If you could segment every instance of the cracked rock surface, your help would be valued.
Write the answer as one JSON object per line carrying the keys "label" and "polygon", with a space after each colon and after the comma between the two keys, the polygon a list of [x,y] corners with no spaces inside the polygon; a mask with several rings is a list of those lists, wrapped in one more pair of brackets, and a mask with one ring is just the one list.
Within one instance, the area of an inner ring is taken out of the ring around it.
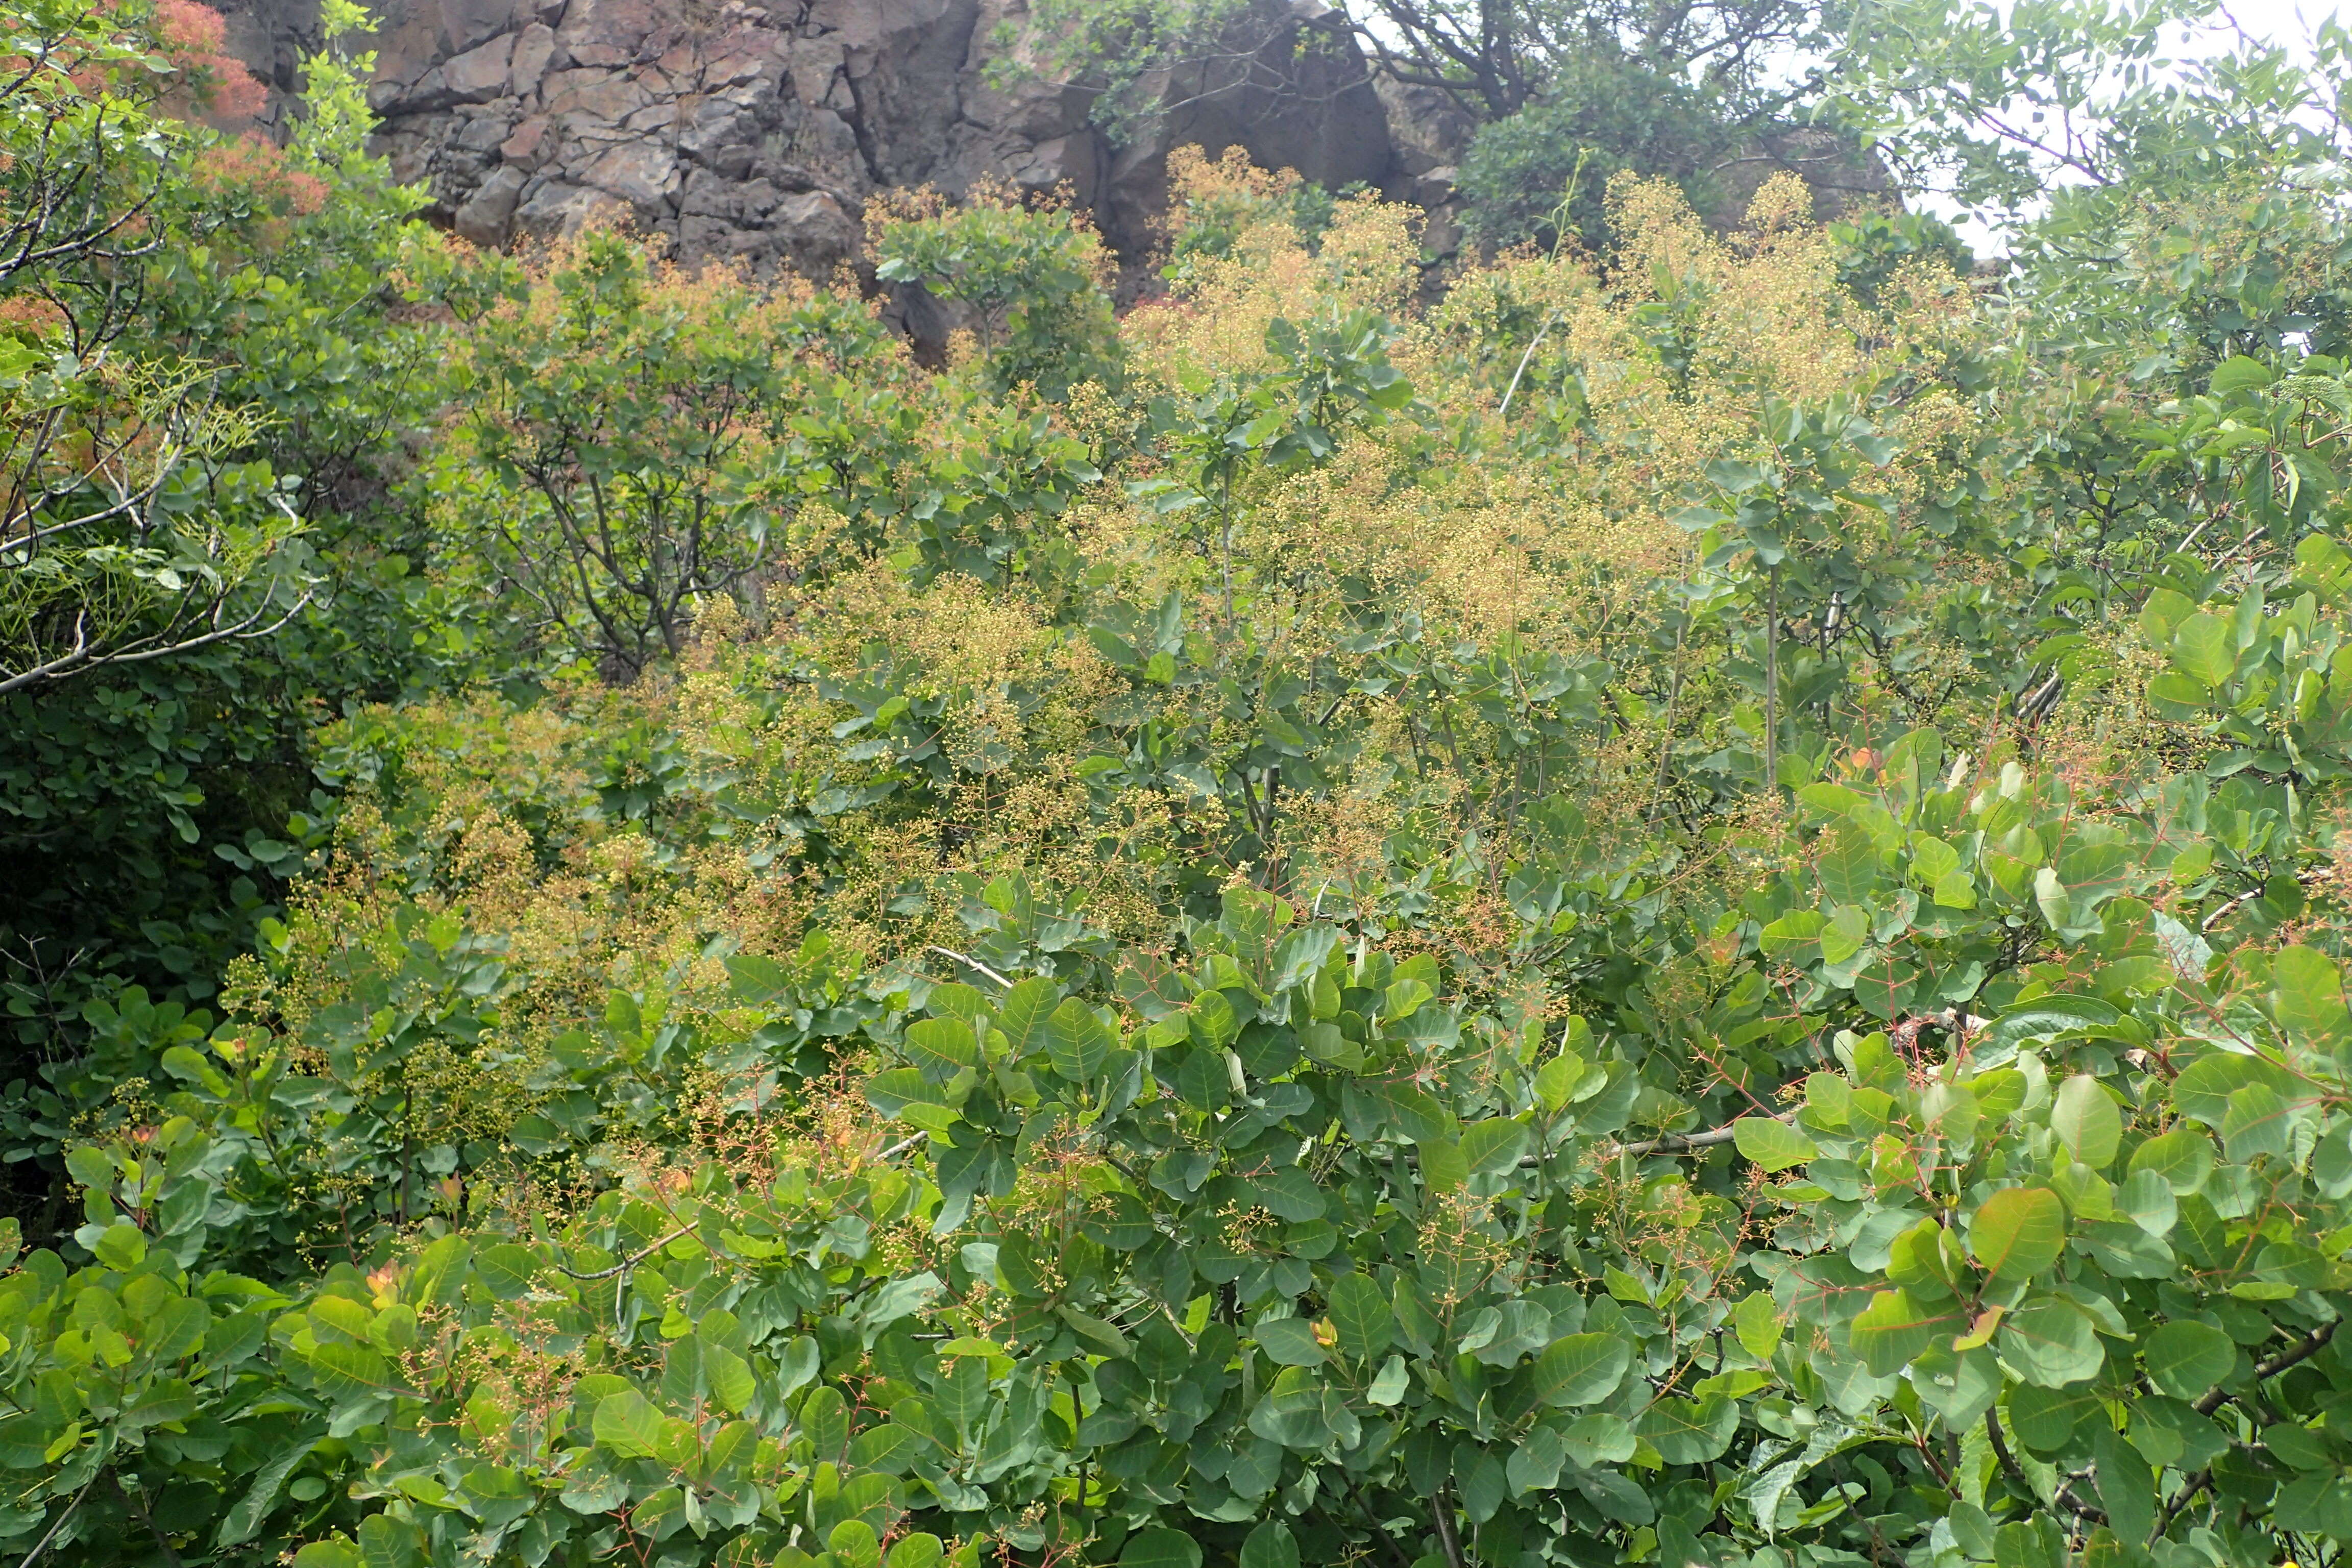
{"label": "cracked rock surface", "polygon": [[[1170,79],[1162,90],[1175,109],[1146,141],[1116,148],[1091,124],[1084,91],[988,69],[993,56],[1024,35],[1027,0],[379,0],[378,69],[371,100],[383,120],[377,144],[402,180],[425,184],[434,201],[425,216],[485,247],[564,234],[604,214],[626,215],[640,231],[666,237],[680,261],[738,257],[761,271],[785,266],[821,280],[859,257],[863,203],[877,188],[930,184],[955,195],[985,177],[1039,191],[1066,185],[1120,253],[1139,258],[1165,201],[1165,156],[1174,145],[1244,146],[1255,161],[1335,186],[1358,180],[1407,195],[1426,184],[1427,154],[1400,158],[1390,113],[1351,49],[1305,59],[1279,37],[1280,72],[1228,67],[1225,80]],[[316,38],[315,0],[227,0],[231,43],[279,95],[295,87],[295,60]],[[1284,0],[1258,0],[1279,18]]]}
{"label": "cracked rock surface", "polygon": [[[957,196],[985,178],[1039,192],[1066,187],[1128,264],[1146,258],[1166,205],[1169,151],[1194,142],[1213,156],[1238,145],[1262,168],[1290,168],[1328,189],[1360,183],[1429,211],[1424,247],[1441,255],[1456,247],[1454,181],[1475,126],[1440,93],[1373,74],[1350,40],[1314,25],[1319,0],[1253,0],[1234,36],[1262,40],[1144,83],[1168,109],[1140,140],[1117,145],[1090,121],[1090,95],[1027,72],[1030,0],[373,0],[380,26],[373,103],[383,119],[377,142],[401,180],[424,185],[433,200],[424,216],[487,247],[567,234],[603,216],[625,216],[684,263],[738,258],[762,273],[788,268],[822,282],[861,259],[863,205],[877,189],[929,184]],[[1765,136],[1727,174],[1721,221],[1735,220],[1759,181],[1779,168],[1796,171],[1813,187],[1817,217],[1895,200],[1885,168],[1817,131],[1792,129]],[[303,53],[318,47],[318,0],[221,0],[230,47],[272,90],[268,121],[282,120]]]}

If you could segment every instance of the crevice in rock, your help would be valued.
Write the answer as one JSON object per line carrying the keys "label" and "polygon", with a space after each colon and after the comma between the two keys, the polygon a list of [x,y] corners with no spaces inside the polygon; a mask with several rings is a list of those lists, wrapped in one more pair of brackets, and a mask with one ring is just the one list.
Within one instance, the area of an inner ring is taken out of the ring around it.
{"label": "crevice in rock", "polygon": [[877,188],[888,185],[872,124],[873,112],[859,78],[845,67],[841,76],[848,88],[853,105],[848,123],[869,180]]}

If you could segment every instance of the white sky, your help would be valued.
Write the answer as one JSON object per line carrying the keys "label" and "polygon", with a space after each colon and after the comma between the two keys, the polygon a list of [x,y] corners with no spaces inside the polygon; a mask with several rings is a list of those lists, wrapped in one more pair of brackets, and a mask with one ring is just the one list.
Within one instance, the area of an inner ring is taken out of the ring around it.
{"label": "white sky", "polygon": [[2236,0],[2227,7],[2230,15],[2250,34],[2273,42],[2292,43],[2307,37],[2312,26],[2331,16],[2342,16],[2347,7],[2339,0]]}

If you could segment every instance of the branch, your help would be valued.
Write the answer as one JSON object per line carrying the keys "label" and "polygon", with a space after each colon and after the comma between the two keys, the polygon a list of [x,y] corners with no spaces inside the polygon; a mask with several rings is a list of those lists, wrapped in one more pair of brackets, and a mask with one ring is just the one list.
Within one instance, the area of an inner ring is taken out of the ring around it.
{"label": "branch", "polygon": [[691,1225],[680,1226],[657,1240],[638,1253],[608,1268],[591,1273],[576,1272],[558,1261],[551,1266],[572,1279],[583,1281],[597,1281],[621,1274],[667,1246],[671,1242],[690,1233],[694,1228]]}
{"label": "branch", "polygon": [[237,623],[177,641],[159,641],[170,632],[156,634],[155,646],[142,647],[135,641],[118,652],[101,654],[91,651],[88,640],[86,612],[77,617],[76,646],[64,654],[0,680],[0,695],[44,680],[61,679],[116,664],[126,664],[191,652],[225,640],[255,640],[276,634],[314,600],[316,589],[306,591],[286,613],[270,625],[254,629],[269,609],[267,604]]}
{"label": "branch", "polygon": [[1497,420],[1507,420],[1508,410],[1523,374],[1534,353],[1559,317],[1556,311],[1547,318],[1522,354],[1498,411]]}
{"label": "branch", "polygon": [[[2253,1371],[2253,1380],[2257,1384],[2310,1358],[2331,1341],[2342,1321],[2336,1320],[2329,1321],[2270,1360],[2257,1363]],[[2217,1386],[2196,1401],[2193,1407],[2200,1415],[2210,1416],[2234,1396]]]}
{"label": "branch", "polygon": [[2210,931],[2214,926],[2245,904],[2262,896],[2264,889],[2258,887],[2230,899],[2204,918],[2198,928],[2200,934]]}
{"label": "branch", "polygon": [[[2038,1498],[2038,1491],[2009,1449],[2000,1426],[1997,1411],[1989,1409],[1986,1414],[1986,1427],[1992,1450],[2005,1477],[2028,1498]],[[2105,1510],[2078,1500],[2072,1491],[2071,1481],[2062,1481],[2051,1501],[2055,1505],[2063,1505],[2079,1519],[2102,1525],[2109,1522]]]}
{"label": "branch", "polygon": [[1364,1516],[1373,1536],[1386,1549],[1395,1568],[1412,1568],[1401,1545],[1383,1525],[1378,1510],[1373,1508],[1344,1470],[1336,1471],[1349,1496]]}
{"label": "branch", "polygon": [[1465,1568],[1465,1562],[1453,1513],[1454,1501],[1451,1486],[1441,1486],[1434,1500],[1433,1518],[1441,1546],[1449,1568]]}
{"label": "branch", "polygon": [[20,1563],[19,1568],[30,1568],[69,1519],[98,1478],[98,1473],[93,1473],[49,1528]]}
{"label": "branch", "polygon": [[139,1499],[122,1486],[112,1467],[109,1465],[103,1472],[117,1497],[130,1511],[133,1512],[152,1535],[171,1568],[183,1568],[183,1562],[170,1542],[154,1521],[150,1511]]}
{"label": "branch", "polygon": [[[1734,1142],[1738,1121],[1730,1125],[1695,1134],[1669,1134],[1654,1139],[1604,1145],[1599,1152],[1603,1158],[1615,1158],[1622,1155],[1676,1154],[1695,1152]],[[1939,1014],[1921,1016],[1916,1022],[1966,1035],[1983,1027],[1989,1020],[1951,1008]],[[1792,1113],[1768,1113],[1768,1119],[1786,1124],[1791,1121]],[[1523,1166],[1537,1163],[1536,1156],[1522,1160]]]}
{"label": "branch", "polygon": [[2105,1525],[2109,1522],[2108,1514],[2102,1509],[2083,1502],[2073,1494],[2071,1479],[2060,1484],[2053,1501],[2063,1505],[2079,1518],[2095,1524]]}
{"label": "branch", "polygon": [[[1694,1152],[1732,1142],[1736,1136],[1735,1124],[1695,1134],[1671,1134],[1654,1139],[1605,1145],[1601,1152],[1605,1158],[1657,1153],[1676,1154]],[[1785,1122],[1789,1118],[1782,1116],[1771,1119]]]}
{"label": "branch", "polygon": [[1996,1410],[1988,1409],[1985,1419],[1990,1447],[2004,1475],[2025,1497],[2032,1498],[2039,1494],[2009,1449],[2000,1427]]}
{"label": "branch", "polygon": [[929,945],[925,951],[949,958],[982,974],[1007,990],[1012,989],[1014,983],[987,965],[961,953],[936,945]]}
{"label": "branch", "polygon": [[2162,1539],[2178,1515],[2211,1483],[2211,1473],[2209,1467],[2189,1478],[2182,1489],[2165,1504],[2149,1538],[2149,1545]]}

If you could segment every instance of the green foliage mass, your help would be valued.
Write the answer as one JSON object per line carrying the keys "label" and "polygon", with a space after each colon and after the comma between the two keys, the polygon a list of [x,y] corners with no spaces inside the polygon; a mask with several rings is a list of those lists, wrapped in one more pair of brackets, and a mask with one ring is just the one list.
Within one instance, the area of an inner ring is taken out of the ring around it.
{"label": "green foliage mass", "polygon": [[[1880,14],[1841,58],[1842,115],[2000,202],[2034,159],[1983,107],[2039,92],[2080,109],[2103,177],[2023,230],[2002,289],[1972,287],[1948,228],[1896,212],[1815,227],[1801,184],[1770,182],[1725,239],[1669,178],[1597,181],[1598,256],[1512,254],[1425,298],[1408,216],[1224,163],[1179,159],[1168,294],[1115,315],[1096,240],[1069,215],[992,195],[875,213],[877,274],[965,312],[946,366],[920,366],[865,299],[663,261],[613,233],[507,258],[442,242],[364,152],[363,59],[323,54],[290,151],[235,142],[188,117],[205,67],[160,18],[9,12],[13,58],[68,37],[76,66],[0,104],[1,176],[67,192],[52,269],[0,273],[20,388],[0,559],[10,669],[39,666],[81,614],[93,656],[0,691],[12,1215],[0,1222],[0,1545],[21,1563],[1145,1568],[2261,1568],[2331,1563],[2352,1535],[2352,485],[2344,194],[2316,74],[2260,54],[2116,99],[2064,61],[2137,57],[2110,16]],[[201,441],[143,447],[138,506],[60,531],[102,439],[202,383]],[[233,539],[265,516],[248,573],[163,584],[164,540]],[[127,381],[91,369],[65,302],[100,297]],[[42,126],[73,129],[83,175],[40,165]]]}
{"label": "green foliage mass", "polygon": [[1068,213],[1027,211],[1013,195],[977,191],[950,216],[911,211],[883,226],[876,250],[876,276],[884,282],[916,286],[966,310],[986,364],[986,384],[999,395],[1026,384],[1046,397],[1060,398],[1082,382],[1117,380],[1116,331],[1105,289],[1107,260],[1097,240]]}

